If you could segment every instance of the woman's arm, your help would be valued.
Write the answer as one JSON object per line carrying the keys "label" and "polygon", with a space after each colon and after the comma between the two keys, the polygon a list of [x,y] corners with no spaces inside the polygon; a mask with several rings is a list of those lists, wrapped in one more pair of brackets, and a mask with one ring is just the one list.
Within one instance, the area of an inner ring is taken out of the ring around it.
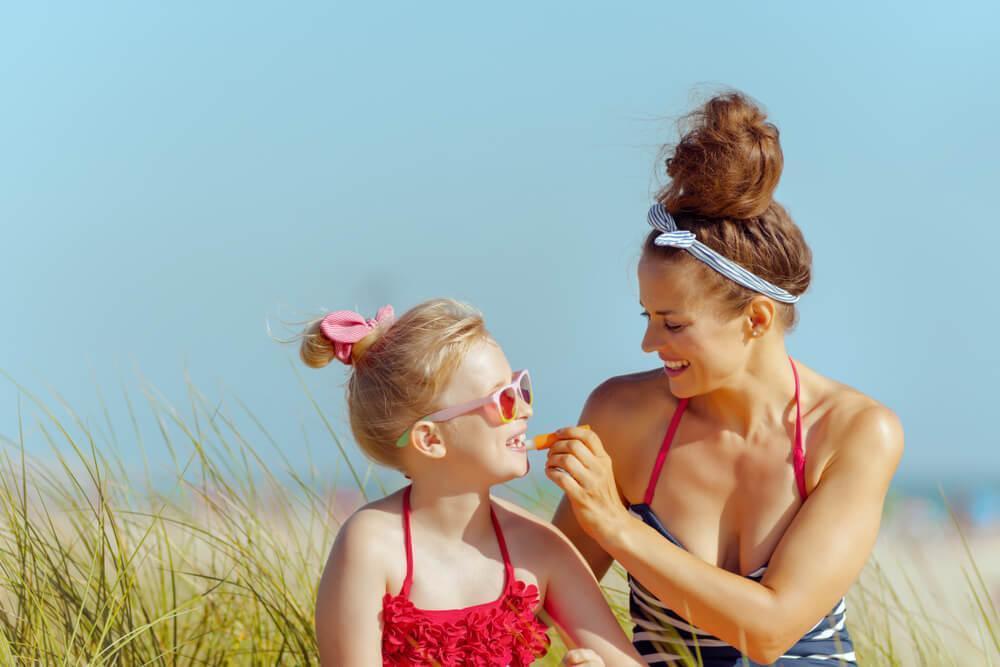
{"label": "woman's arm", "polygon": [[552,524],[563,533],[581,554],[593,575],[599,581],[603,579],[614,560],[604,549],[601,544],[589,535],[579,524],[572,509],[572,505],[565,495],[558,506],[552,520]]}
{"label": "woman's arm", "polygon": [[610,460],[595,432],[573,428],[562,431],[567,438],[550,448],[547,476],[565,491],[580,526],[656,596],[691,623],[738,648],[757,662],[773,662],[830,610],[857,577],[875,544],[886,492],[903,451],[903,430],[893,412],[879,406],[863,409],[833,436],[841,445],[776,548],[761,584],[711,565],[665,541],[657,532],[626,512],[619,499]]}
{"label": "woman's arm", "polygon": [[[601,545],[583,529],[578,521],[568,496],[564,495],[559,504],[553,517],[552,522],[570,541],[583,556],[597,580],[601,581],[615,560]],[[589,397],[581,413],[578,423],[591,425],[591,429],[598,433],[613,433],[621,430],[621,425],[616,422],[622,411],[614,392],[614,378],[600,385]],[[610,444],[603,441],[602,445]]]}
{"label": "woman's arm", "polygon": [[331,551],[318,588],[315,621],[321,666],[368,667],[382,664],[380,612],[386,585],[384,571],[377,558],[373,558],[372,546],[380,543],[378,517],[362,509],[353,515],[340,529]]}
{"label": "woman's arm", "polygon": [[581,555],[566,538],[550,527],[546,527],[549,537],[546,541],[546,561],[548,565],[548,583],[544,604],[545,610],[571,649],[578,648],[589,649],[601,657],[608,666],[635,666],[643,664],[640,657],[626,636],[604,597],[596,580]]}

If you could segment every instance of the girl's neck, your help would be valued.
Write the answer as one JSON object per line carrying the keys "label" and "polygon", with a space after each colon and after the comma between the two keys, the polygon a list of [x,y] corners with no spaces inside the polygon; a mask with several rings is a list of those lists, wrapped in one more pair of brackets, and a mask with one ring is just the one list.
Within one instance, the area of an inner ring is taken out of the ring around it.
{"label": "girl's neck", "polygon": [[489,487],[481,488],[458,487],[448,488],[434,482],[423,482],[414,479],[410,494],[411,522],[420,524],[425,530],[431,530],[445,538],[473,542],[493,534]]}

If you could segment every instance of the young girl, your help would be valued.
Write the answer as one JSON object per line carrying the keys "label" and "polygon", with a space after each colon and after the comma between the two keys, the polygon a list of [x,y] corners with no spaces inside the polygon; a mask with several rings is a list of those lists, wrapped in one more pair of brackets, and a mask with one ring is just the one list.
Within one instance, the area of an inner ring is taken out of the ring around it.
{"label": "young girl", "polygon": [[312,324],[302,337],[301,357],[308,366],[320,368],[335,359],[353,367],[346,391],[351,427],[358,444],[374,461],[399,470],[413,481],[407,488],[362,507],[343,524],[334,543],[319,586],[315,621],[322,664],[344,667],[383,665],[469,665],[484,666],[529,665],[548,651],[546,627],[535,615],[544,608],[572,648],[563,664],[640,665],[640,661],[611,612],[585,562],[564,536],[550,525],[490,496],[490,487],[527,474],[526,433],[533,398],[528,371],[513,371],[476,311],[452,300],[435,300],[418,305],[394,322],[391,306],[383,307],[371,321],[349,311],[337,311]]}

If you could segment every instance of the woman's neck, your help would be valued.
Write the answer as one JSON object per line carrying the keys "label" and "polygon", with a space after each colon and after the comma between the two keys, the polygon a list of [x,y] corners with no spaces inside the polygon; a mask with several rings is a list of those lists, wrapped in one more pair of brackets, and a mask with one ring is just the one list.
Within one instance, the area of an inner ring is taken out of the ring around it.
{"label": "woman's neck", "polygon": [[438,480],[422,482],[418,479],[414,479],[410,495],[410,504],[412,512],[412,520],[446,538],[474,542],[493,533],[489,487],[476,489],[465,486],[457,486],[441,485]]}
{"label": "woman's neck", "polygon": [[692,410],[699,414],[746,439],[752,438],[755,433],[786,424],[790,416],[789,408],[794,409],[795,380],[783,338],[773,333],[774,341],[760,340],[755,342],[756,348],[752,353],[748,364],[738,373],[730,377],[724,385],[709,393],[693,397],[690,402]]}

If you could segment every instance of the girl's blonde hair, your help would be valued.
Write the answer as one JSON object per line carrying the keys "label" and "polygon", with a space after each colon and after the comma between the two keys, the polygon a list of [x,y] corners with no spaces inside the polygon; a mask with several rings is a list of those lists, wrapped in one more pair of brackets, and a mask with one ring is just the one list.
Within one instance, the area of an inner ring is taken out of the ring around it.
{"label": "girl's blonde hair", "polygon": [[[435,398],[451,378],[467,351],[477,342],[490,339],[481,313],[470,306],[450,299],[434,299],[415,306],[390,325],[376,327],[356,348],[346,392],[350,424],[354,437],[364,453],[377,463],[401,470],[401,449],[395,445],[401,435],[417,421],[436,409]],[[324,367],[336,358],[333,343],[321,332],[321,318],[310,323],[302,335],[300,355],[305,364],[314,368]]]}

